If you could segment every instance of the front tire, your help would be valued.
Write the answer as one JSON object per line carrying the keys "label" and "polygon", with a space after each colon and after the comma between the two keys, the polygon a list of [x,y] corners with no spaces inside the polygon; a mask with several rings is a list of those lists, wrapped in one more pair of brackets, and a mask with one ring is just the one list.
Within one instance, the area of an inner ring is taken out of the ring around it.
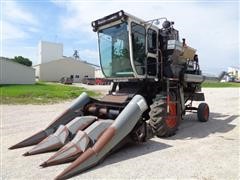
{"label": "front tire", "polygon": [[[153,103],[150,107],[150,111],[149,114],[150,118],[149,123],[151,126],[155,135],[158,137],[168,137],[174,135],[176,132],[180,122],[181,116],[178,110],[178,104],[176,103],[176,99],[177,99],[174,93],[172,93],[167,97],[162,95],[158,95],[153,99]],[[167,100],[169,97],[169,114],[167,111]]]}

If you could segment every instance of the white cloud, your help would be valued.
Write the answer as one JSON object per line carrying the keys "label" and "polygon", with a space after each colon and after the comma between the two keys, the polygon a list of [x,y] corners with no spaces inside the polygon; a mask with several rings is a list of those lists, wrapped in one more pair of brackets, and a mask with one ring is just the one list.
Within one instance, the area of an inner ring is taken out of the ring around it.
{"label": "white cloud", "polygon": [[31,25],[37,26],[39,23],[36,17],[26,9],[18,4],[14,1],[6,1],[4,2],[3,3],[3,18],[6,19],[11,22],[16,23]]}
{"label": "white cloud", "polygon": [[36,33],[40,32],[39,28],[33,27],[28,27],[27,30],[29,32]]}
{"label": "white cloud", "polygon": [[36,61],[36,57],[37,51],[36,47],[32,46],[32,44],[30,45],[28,41],[32,41],[34,35],[39,32],[39,28],[40,24],[37,17],[33,13],[28,7],[24,6],[18,2],[16,1],[5,1],[1,3],[2,7],[1,18],[0,22],[2,27],[1,26],[2,48],[2,54],[0,55],[7,57],[12,58],[15,56],[23,56],[33,61],[33,62]]}
{"label": "white cloud", "polygon": [[122,9],[129,13],[146,20],[165,16],[169,19],[175,21],[176,27],[180,30],[180,34],[191,37],[196,37],[196,35],[206,37],[206,35],[222,37],[227,31],[230,35],[232,34],[236,34],[236,27],[238,22],[231,19],[237,14],[237,7],[234,12],[232,8],[233,4],[230,3],[231,6],[227,6],[228,4],[221,6],[216,7],[212,6],[209,2],[209,8],[207,2],[204,6],[197,3],[170,3],[152,2],[146,3],[142,2],[138,3],[134,2],[115,2],[113,1],[105,3],[103,2],[100,3],[96,2],[85,2],[71,1],[66,3],[55,1],[55,3],[61,6],[66,8],[66,13],[61,15],[62,28],[68,31],[70,30],[80,32],[87,32],[92,33],[91,22],[92,21]]}
{"label": "white cloud", "polygon": [[3,46],[3,52],[2,56],[6,57],[13,58],[16,56],[21,56],[25,57],[29,59],[33,62],[34,65],[36,61],[37,49],[37,47],[33,46],[25,46],[21,44],[22,45],[14,45],[10,43],[10,44]]}
{"label": "white cloud", "polygon": [[3,8],[1,23],[2,21],[2,27],[3,33],[2,31],[3,40],[10,40],[28,38],[30,37],[31,33],[35,33],[39,31],[38,29],[39,23],[36,17],[26,9],[14,1],[5,1],[1,4],[3,5],[2,10]]}
{"label": "white cloud", "polygon": [[80,34],[87,33],[88,39],[95,37],[90,24],[92,21],[122,9],[127,12],[145,20],[153,19],[159,17],[166,17],[170,20],[175,21],[175,28],[179,30],[180,36],[187,39],[187,44],[197,49],[199,54],[202,66],[205,67],[229,66],[236,64],[238,52],[239,37],[238,30],[239,21],[238,6],[237,2],[221,2],[217,3],[205,2],[206,3],[192,2],[183,3],[177,2],[132,2],[116,2],[112,1],[106,2],[81,2],[73,1],[64,3],[55,1],[55,3],[66,10],[66,13],[61,15],[62,29],[67,33],[72,32],[76,32]]}
{"label": "white cloud", "polygon": [[20,29],[16,26],[13,24],[6,21],[0,21],[2,25],[2,36],[3,40],[19,39],[27,38],[28,36],[28,34]]}
{"label": "white cloud", "polygon": [[95,61],[98,59],[98,52],[94,50],[88,49],[82,49],[84,50],[80,50],[79,53],[79,54],[81,58],[82,59],[90,62]]}

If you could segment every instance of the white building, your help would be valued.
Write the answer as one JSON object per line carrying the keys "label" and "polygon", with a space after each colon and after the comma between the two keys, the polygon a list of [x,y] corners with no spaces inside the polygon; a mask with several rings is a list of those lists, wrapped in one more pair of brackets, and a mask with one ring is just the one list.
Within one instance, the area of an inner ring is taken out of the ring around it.
{"label": "white building", "polygon": [[101,69],[95,69],[95,78],[105,78],[105,77],[102,72]]}
{"label": "white building", "polygon": [[5,58],[0,58],[0,84],[34,84],[35,82],[35,69],[31,67],[26,66],[12,61],[13,60],[8,60]]}
{"label": "white building", "polygon": [[45,63],[40,64],[33,67],[36,69],[36,76],[40,79],[38,80],[43,81],[58,82],[63,77],[71,77],[73,78],[73,82],[81,82],[81,80],[85,77],[94,77],[94,72],[95,68],[88,64],[82,61],[76,60],[72,58],[63,57],[63,58]]}
{"label": "white building", "polygon": [[240,80],[240,68],[238,67],[228,67],[228,74],[232,77],[234,77],[238,80]]}
{"label": "white building", "polygon": [[67,57],[63,56],[63,45],[59,43],[55,43],[43,41],[40,41],[38,45],[38,61],[39,63],[37,65],[33,66],[36,70],[36,78],[37,76],[40,81],[47,81],[56,82],[60,81],[61,78],[66,77],[71,77],[73,78],[73,82],[81,82],[81,80],[85,77],[89,77],[93,78],[95,69],[93,66],[81,60],[76,60],[70,57]]}
{"label": "white building", "polygon": [[59,59],[63,57],[63,44],[59,43],[48,42],[44,41],[40,41],[38,45],[38,64],[40,64],[50,62],[50,61]]}

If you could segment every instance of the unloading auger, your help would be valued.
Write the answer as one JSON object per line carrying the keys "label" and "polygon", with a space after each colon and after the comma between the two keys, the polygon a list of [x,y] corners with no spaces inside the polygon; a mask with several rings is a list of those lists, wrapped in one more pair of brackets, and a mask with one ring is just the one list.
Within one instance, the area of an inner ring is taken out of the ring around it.
{"label": "unloading auger", "polygon": [[[187,111],[196,112],[199,121],[204,122],[208,121],[209,117],[209,108],[207,104],[202,102],[196,107],[193,106],[193,101],[205,101],[204,93],[201,92],[201,83],[207,78],[202,75],[196,50],[187,45],[185,39],[179,40],[179,33],[173,26],[173,22],[169,21],[165,18],[160,18],[149,21],[145,21],[129,14],[123,11],[120,11],[92,22],[93,31],[98,32],[100,61],[102,71],[106,78],[112,81],[112,87],[108,94],[99,100],[88,97],[87,93],[82,93],[72,104],[66,111],[59,116],[45,129],[15,145],[9,148],[12,149],[35,145],[35,146],[23,155],[26,156],[53,151],[58,151],[47,160],[40,165],[45,167],[69,162],[73,162],[55,179],[67,179],[97,164],[105,157],[128,142],[135,142],[139,143],[144,142],[155,136],[160,137],[168,137],[175,134],[182,119]],[[164,20],[161,29],[158,25],[160,20]]]}

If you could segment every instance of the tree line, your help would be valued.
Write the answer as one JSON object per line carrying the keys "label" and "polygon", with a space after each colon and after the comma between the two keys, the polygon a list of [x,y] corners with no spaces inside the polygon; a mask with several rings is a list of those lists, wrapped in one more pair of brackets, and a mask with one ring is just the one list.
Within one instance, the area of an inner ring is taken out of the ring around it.
{"label": "tree line", "polygon": [[20,56],[15,56],[14,58],[10,58],[0,57],[0,59],[4,59],[13,61],[17,63],[31,67],[32,65],[32,61],[27,58]]}

